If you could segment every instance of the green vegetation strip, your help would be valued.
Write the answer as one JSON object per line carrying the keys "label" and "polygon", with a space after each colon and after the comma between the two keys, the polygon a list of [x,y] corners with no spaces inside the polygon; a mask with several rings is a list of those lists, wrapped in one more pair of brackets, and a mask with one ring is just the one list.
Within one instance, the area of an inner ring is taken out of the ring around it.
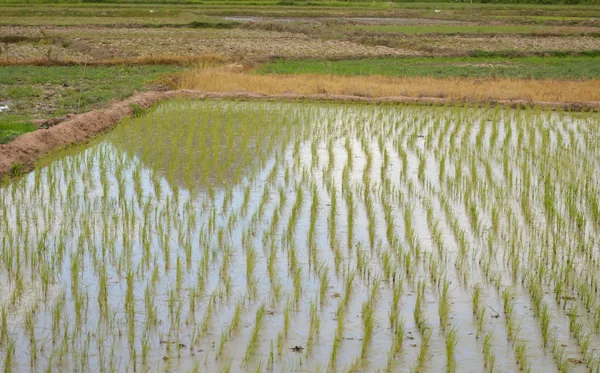
{"label": "green vegetation strip", "polygon": [[459,58],[431,58],[427,57],[348,60],[335,61],[315,60],[277,60],[260,68],[258,72],[266,74],[291,74],[308,73],[352,76],[361,75],[378,75],[412,77],[427,77],[444,78],[453,77],[539,79],[570,79],[579,80],[600,78],[600,57],[569,56],[565,57],[536,57],[514,58],[489,57],[475,58],[471,57]]}
{"label": "green vegetation strip", "polygon": [[25,118],[26,117],[11,115],[0,115],[0,145],[8,142],[22,134],[35,130],[36,126]]}
{"label": "green vegetation strip", "polygon": [[21,134],[34,130],[35,126],[31,122],[32,118],[47,118],[60,116],[70,113],[84,112],[111,100],[120,100],[124,98],[165,74],[180,71],[182,68],[171,66],[123,66],[101,67],[72,66],[68,67],[50,67],[13,66],[0,68],[0,103],[7,102],[11,111],[0,113],[0,143],[6,143]]}

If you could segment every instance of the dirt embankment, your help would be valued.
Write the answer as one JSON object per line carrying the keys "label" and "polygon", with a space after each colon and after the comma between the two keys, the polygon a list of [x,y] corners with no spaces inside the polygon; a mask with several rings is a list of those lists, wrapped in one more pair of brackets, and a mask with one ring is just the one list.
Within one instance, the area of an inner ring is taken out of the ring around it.
{"label": "dirt embankment", "polygon": [[[158,92],[154,91],[137,94],[126,100],[115,103],[105,109],[94,110],[87,113],[74,116],[65,121],[48,128],[41,129],[25,134],[6,144],[0,146],[0,178],[14,176],[32,169],[36,161],[54,151],[72,145],[84,142],[112,128],[132,112],[132,108],[136,105],[143,108],[147,108],[163,100],[177,98],[210,99],[243,99],[281,101],[309,100],[316,101],[342,102],[383,103],[407,103],[431,105],[437,105],[457,102],[456,100],[431,97],[406,97],[400,96],[392,97],[372,98],[356,96],[323,94],[311,95],[286,94],[278,95],[267,95],[245,92],[219,93],[188,90]],[[537,106],[551,110],[600,110],[600,102],[565,103],[557,102],[533,102],[521,100],[498,100],[486,102],[491,104],[505,107],[530,106]]]}

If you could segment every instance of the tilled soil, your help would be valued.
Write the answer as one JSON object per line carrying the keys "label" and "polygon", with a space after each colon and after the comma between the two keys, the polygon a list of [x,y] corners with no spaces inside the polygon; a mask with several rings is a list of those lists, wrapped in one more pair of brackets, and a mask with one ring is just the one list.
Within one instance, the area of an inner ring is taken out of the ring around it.
{"label": "tilled soil", "polygon": [[0,58],[17,61],[45,59],[59,61],[77,61],[86,62],[126,58],[161,56],[181,56],[186,57],[213,54],[232,56],[249,60],[277,57],[292,58],[354,58],[388,56],[447,55],[459,55],[477,50],[492,52],[497,51],[517,51],[527,53],[538,53],[558,51],[579,52],[589,50],[600,50],[600,37],[576,35],[568,36],[483,35],[411,35],[376,33],[341,34],[333,37],[313,32],[308,33],[244,28],[236,29],[141,28],[137,27],[108,27],[100,25],[86,26],[0,26],[0,40],[13,37],[31,40],[18,42],[0,42]]}
{"label": "tilled soil", "polygon": [[550,36],[542,37],[528,36],[498,35],[485,37],[462,35],[460,36],[454,36],[418,37],[419,41],[434,49],[443,49],[461,51],[477,50],[494,51],[498,51],[513,50],[525,52],[564,51],[576,51],[595,50],[600,49],[600,38],[589,36]]}
{"label": "tilled soil", "polygon": [[0,28],[0,35],[31,37],[49,37],[58,42],[52,44],[44,43],[0,43],[1,58],[16,60],[51,58],[59,60],[69,59],[83,61],[91,61],[116,58],[145,57],[160,55],[169,56],[195,56],[205,54],[218,54],[231,56],[258,57],[311,57],[316,58],[396,56],[405,56],[419,54],[404,49],[381,46],[362,45],[351,41],[331,40],[324,40],[314,36],[297,33],[273,31],[238,29],[222,30],[218,29],[138,28],[106,28],[99,26],[58,27],[54,26],[31,27],[5,26]]}

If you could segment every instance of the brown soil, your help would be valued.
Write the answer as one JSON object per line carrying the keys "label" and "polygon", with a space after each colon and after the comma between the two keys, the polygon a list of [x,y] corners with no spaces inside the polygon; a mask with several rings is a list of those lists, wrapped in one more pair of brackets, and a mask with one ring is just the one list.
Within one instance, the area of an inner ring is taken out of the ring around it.
{"label": "brown soil", "polygon": [[89,26],[58,27],[52,26],[29,27],[23,26],[0,26],[0,34],[4,37],[32,39],[46,38],[57,42],[51,43],[28,42],[16,43],[0,43],[0,58],[14,61],[25,60],[44,60],[89,62],[106,60],[161,56],[191,57],[207,54],[218,54],[230,56],[243,56],[251,60],[258,57],[330,58],[351,57],[406,56],[419,54],[408,50],[382,46],[364,45],[350,41],[338,40],[323,40],[318,36],[299,33],[257,30],[235,29],[213,29],[151,28],[128,28]]}
{"label": "brown soil", "polygon": [[[115,103],[105,109],[94,110],[87,113],[70,117],[65,121],[46,129],[41,129],[23,135],[8,143],[0,146],[0,178],[14,176],[19,173],[31,170],[35,162],[53,151],[72,145],[84,142],[112,128],[131,113],[131,106],[136,105],[145,108],[166,99],[170,99],[178,97],[200,99],[232,99],[277,100],[292,101],[299,100],[332,101],[373,103],[414,103],[432,105],[451,103],[456,100],[430,97],[392,97],[372,98],[343,95],[300,95],[296,94],[266,95],[244,92],[218,93],[188,90],[177,90],[160,92],[154,91],[137,94],[124,101]],[[520,100],[496,100],[489,103],[509,107],[536,105],[547,109],[596,110],[600,109],[600,102],[569,103],[551,102],[531,102]]]}

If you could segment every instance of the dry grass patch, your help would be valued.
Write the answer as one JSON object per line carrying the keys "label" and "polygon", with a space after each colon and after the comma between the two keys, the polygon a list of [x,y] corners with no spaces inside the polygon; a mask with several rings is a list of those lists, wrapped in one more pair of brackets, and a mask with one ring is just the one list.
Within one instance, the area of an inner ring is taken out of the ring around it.
{"label": "dry grass patch", "polygon": [[212,92],[252,92],[270,95],[293,93],[305,95],[314,94],[327,94],[350,95],[375,98],[399,96],[416,97],[433,97],[457,100],[519,100],[553,102],[581,102],[600,101],[600,80],[578,81],[537,80],[485,79],[451,78],[447,79],[421,78],[407,78],[376,76],[367,76],[347,77],[328,75],[307,74],[289,75],[260,75],[249,72],[241,72],[221,67],[220,68],[200,69],[182,74],[180,84],[183,89],[195,89]]}

